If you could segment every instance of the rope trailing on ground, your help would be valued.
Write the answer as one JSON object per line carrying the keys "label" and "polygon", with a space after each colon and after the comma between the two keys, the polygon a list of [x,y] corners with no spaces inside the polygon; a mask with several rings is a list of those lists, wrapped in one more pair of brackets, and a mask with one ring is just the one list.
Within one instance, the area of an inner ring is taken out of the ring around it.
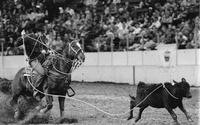
{"label": "rope trailing on ground", "polygon": [[[69,99],[83,103],[103,113],[107,115],[113,117],[111,118],[118,116],[122,116],[127,114],[135,108],[131,108],[133,109],[127,111],[123,113],[115,113],[117,114],[113,113],[110,113],[106,111],[105,111],[102,109],[92,104],[82,100],[76,98],[64,96],[62,95],[57,95],[45,93],[37,89],[31,82],[28,76],[27,75],[27,79],[29,83],[33,88],[34,89],[41,93],[42,94],[46,95],[44,96],[60,97],[66,98]],[[173,98],[178,99],[178,98],[172,95],[165,86],[164,84],[163,84],[159,86],[146,96],[142,101],[138,103],[135,107],[137,107],[141,104],[152,94],[157,90],[162,87],[165,88],[165,89]],[[41,43],[42,44],[41,42],[35,39],[33,39]],[[27,70],[25,67],[26,72],[27,74]],[[27,35],[27,36],[31,38],[31,37]],[[23,41],[24,43],[24,38]],[[25,49],[25,46],[24,47]]]}
{"label": "rope trailing on ground", "polygon": [[[134,109],[129,110],[123,113],[113,114],[115,113],[110,113],[101,109],[98,107],[92,104],[82,100],[76,98],[64,96],[62,95],[57,95],[45,93],[41,91],[34,87],[34,86],[31,82],[29,78],[27,77],[29,83],[33,88],[34,89],[35,89],[42,94],[46,95],[47,96],[57,97],[61,97],[77,101],[85,104],[103,113],[109,116],[115,117],[118,116],[122,116],[129,113],[131,110],[132,110]],[[147,98],[157,90],[163,86],[161,85],[159,86],[150,93],[140,102],[134,107],[136,107],[143,103]]]}

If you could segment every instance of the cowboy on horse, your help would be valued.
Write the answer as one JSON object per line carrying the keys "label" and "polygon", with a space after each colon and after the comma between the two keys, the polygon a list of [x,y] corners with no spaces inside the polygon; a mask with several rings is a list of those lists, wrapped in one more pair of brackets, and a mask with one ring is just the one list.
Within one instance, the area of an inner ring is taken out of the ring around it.
{"label": "cowboy on horse", "polygon": [[42,64],[45,60],[49,53],[48,49],[46,45],[47,40],[45,36],[40,32],[36,33],[37,34],[31,33],[27,35],[30,37],[25,37],[25,31],[23,30],[21,34],[22,36],[17,41],[16,46],[24,45],[24,52],[28,58],[29,65],[30,65],[32,69],[36,71],[38,75],[36,82],[35,81],[34,85],[36,89],[34,89],[33,96],[38,100],[40,100],[40,96],[37,90],[37,88],[38,90],[44,81],[46,77],[48,72],[46,68],[43,68]]}
{"label": "cowboy on horse", "polygon": [[[46,45],[47,40],[45,36],[41,33],[33,34],[35,33],[25,33],[23,30],[22,35],[17,41],[16,46],[24,45],[24,52],[28,57],[28,61],[31,67],[31,72],[33,68],[35,70],[26,76],[27,71],[30,71],[29,68],[22,67],[16,74],[13,80],[13,84],[11,85],[12,91],[12,98],[10,102],[11,106],[17,104],[15,111],[14,118],[19,119],[21,112],[19,106],[18,100],[20,96],[24,96],[35,97],[39,102],[45,95],[46,101],[46,106],[44,107],[39,106],[39,110],[44,113],[52,109],[53,105],[53,95],[59,95],[58,97],[60,108],[60,116],[62,117],[64,114],[64,107],[65,97],[67,94],[70,98],[75,95],[75,91],[70,87],[71,79],[71,73],[82,64],[85,60],[85,56],[80,44],[78,40],[74,40],[70,42],[65,42],[62,48],[62,52],[58,52],[54,51],[56,53],[52,54],[51,53]],[[40,95],[40,91],[45,92]],[[28,77],[32,75],[34,77]],[[35,84],[31,84],[31,82],[34,83]],[[48,72],[48,77],[47,75]]]}

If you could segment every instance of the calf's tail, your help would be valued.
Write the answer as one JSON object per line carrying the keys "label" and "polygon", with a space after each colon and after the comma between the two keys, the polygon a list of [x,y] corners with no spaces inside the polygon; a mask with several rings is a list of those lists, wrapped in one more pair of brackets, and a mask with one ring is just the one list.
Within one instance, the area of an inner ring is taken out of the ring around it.
{"label": "calf's tail", "polygon": [[133,96],[132,96],[129,94],[130,99],[134,101],[135,101],[136,98]]}
{"label": "calf's tail", "polygon": [[129,95],[130,99],[130,109],[134,108],[136,105],[136,98],[133,96]]}
{"label": "calf's tail", "polygon": [[127,120],[129,120],[133,118],[133,109],[136,105],[135,100],[137,99],[133,96],[129,95],[130,99],[130,114]]}

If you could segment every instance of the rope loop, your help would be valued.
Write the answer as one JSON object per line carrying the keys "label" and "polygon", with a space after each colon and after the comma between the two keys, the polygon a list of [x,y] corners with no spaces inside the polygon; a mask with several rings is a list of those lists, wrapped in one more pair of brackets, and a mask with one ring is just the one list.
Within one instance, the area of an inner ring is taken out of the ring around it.
{"label": "rope loop", "polygon": [[180,98],[175,97],[166,87],[164,83],[162,83],[163,87],[172,98],[173,96],[173,98],[178,100]]}

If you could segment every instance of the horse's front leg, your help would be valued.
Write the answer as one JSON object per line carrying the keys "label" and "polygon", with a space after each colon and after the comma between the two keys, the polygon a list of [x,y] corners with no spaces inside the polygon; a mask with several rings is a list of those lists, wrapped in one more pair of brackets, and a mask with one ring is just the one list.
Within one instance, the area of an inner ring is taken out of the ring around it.
{"label": "horse's front leg", "polygon": [[[52,109],[53,105],[53,97],[51,96],[46,95],[45,97],[46,101],[46,105],[45,108],[41,109],[40,112],[45,113],[50,110]],[[49,94],[49,90],[47,88],[47,91],[45,93]]]}
{"label": "horse's front leg", "polygon": [[65,98],[63,97],[58,97],[59,104],[60,112],[60,117],[63,117],[64,115],[64,108]]}
{"label": "horse's front leg", "polygon": [[46,104],[45,108],[44,108],[40,110],[41,113],[45,113],[52,109],[53,105],[53,97],[51,96],[44,96],[46,97],[46,101],[47,105]]}

